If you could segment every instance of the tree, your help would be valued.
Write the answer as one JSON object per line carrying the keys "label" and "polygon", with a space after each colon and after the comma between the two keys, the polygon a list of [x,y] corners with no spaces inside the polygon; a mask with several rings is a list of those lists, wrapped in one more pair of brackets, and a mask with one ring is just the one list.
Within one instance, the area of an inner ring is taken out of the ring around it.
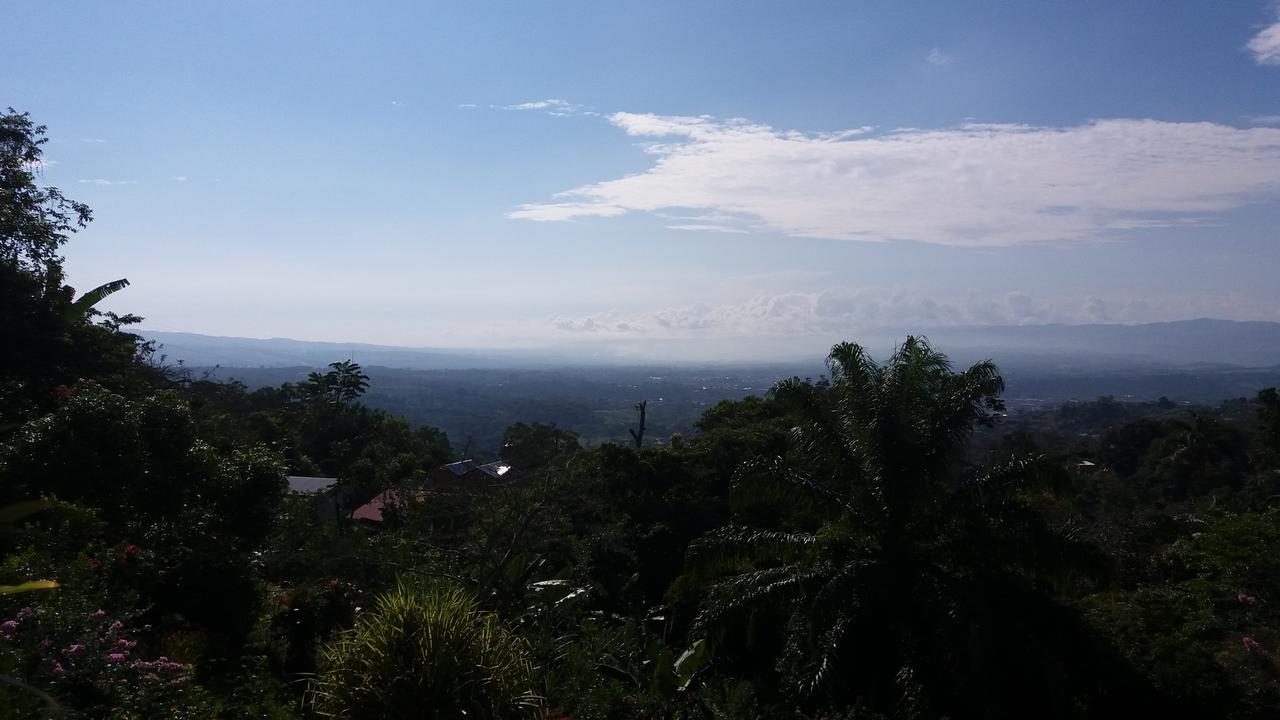
{"label": "tree", "polygon": [[53,268],[61,266],[60,248],[68,239],[70,234],[86,226],[93,216],[87,205],[67,199],[56,187],[39,187],[35,181],[37,172],[42,166],[42,146],[47,142],[45,126],[33,124],[28,113],[19,113],[10,107],[7,113],[0,116],[0,262],[16,266],[34,275],[43,276]]}
{"label": "tree", "polygon": [[97,302],[128,284],[124,279],[105,284],[76,299],[74,289],[65,285],[59,248],[92,218],[88,206],[66,199],[56,187],[40,187],[36,181],[42,159],[45,127],[34,125],[27,114],[10,110],[0,117],[0,427],[10,426],[48,408],[55,386],[72,384],[81,377],[91,377],[116,385],[137,380],[141,369],[135,359],[138,337],[118,331],[141,318],[108,314],[101,324],[93,320],[103,314],[93,309]]}
{"label": "tree", "polygon": [[[875,363],[859,345],[835,345],[828,359],[830,382],[786,380],[774,387],[773,397],[797,414],[788,454],[747,463],[734,484],[735,500],[764,493],[785,510],[769,528],[728,525],[691,545],[688,562],[693,577],[716,578],[694,626],[729,647],[742,640],[716,631],[755,618],[781,617],[786,623],[784,665],[795,696],[813,704],[863,702],[873,708],[907,717],[988,712],[992,706],[1060,715],[1065,686],[1054,653],[1086,642],[1069,629],[1080,625],[1046,594],[1056,573],[1086,564],[1096,556],[1069,535],[1058,532],[1021,500],[1020,490],[1037,477],[1050,477],[1049,468],[1033,459],[1010,459],[982,474],[963,466],[965,441],[975,426],[991,423],[1001,408],[1002,379],[990,361],[953,373],[947,359],[922,339],[909,338],[883,366]],[[1034,647],[1022,642],[1027,633],[1037,637]]]}
{"label": "tree", "polygon": [[[1251,458],[1256,470],[1265,475],[1274,476],[1280,475],[1280,395],[1275,387],[1260,390],[1256,399],[1258,405],[1257,416],[1258,421],[1253,434],[1251,453]],[[1275,478],[1271,477],[1268,484],[1275,483]]]}
{"label": "tree", "polygon": [[500,457],[513,465],[520,473],[528,473],[538,470],[557,458],[580,450],[581,446],[575,433],[559,428],[554,424],[534,423],[517,423],[507,428],[504,434]]}
{"label": "tree", "polygon": [[636,449],[641,448],[646,428],[647,400],[644,400],[634,406],[638,414],[639,422],[638,429],[629,429],[628,431],[633,439]]}
{"label": "tree", "polygon": [[302,384],[303,390],[310,398],[336,404],[350,405],[368,390],[369,376],[364,373],[360,365],[350,360],[330,363],[330,371],[323,374],[316,372],[310,373],[306,382]]}

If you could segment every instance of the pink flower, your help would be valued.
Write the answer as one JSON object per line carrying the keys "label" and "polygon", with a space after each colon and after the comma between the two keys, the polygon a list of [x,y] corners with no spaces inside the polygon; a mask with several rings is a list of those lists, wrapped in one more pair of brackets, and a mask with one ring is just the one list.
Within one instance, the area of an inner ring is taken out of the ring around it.
{"label": "pink flower", "polygon": [[52,673],[54,676],[59,678],[65,675],[65,670],[59,662],[55,662],[52,669]]}
{"label": "pink flower", "polygon": [[1243,636],[1241,641],[1246,650],[1253,652],[1260,650],[1261,648],[1260,644],[1255,641],[1251,636]]}
{"label": "pink flower", "polygon": [[98,619],[105,617],[106,615],[105,611],[99,609],[90,615],[90,617]]}
{"label": "pink flower", "polygon": [[12,639],[16,632],[19,624],[14,620],[8,620],[0,624],[0,633],[6,637]]}
{"label": "pink flower", "polygon": [[101,560],[94,558],[88,558],[87,563],[91,566],[96,568],[101,566]]}
{"label": "pink flower", "polygon": [[1243,604],[1252,605],[1258,605],[1258,599],[1254,596],[1249,595],[1242,592],[1239,592],[1236,597],[1237,600]]}
{"label": "pink flower", "polygon": [[117,640],[117,647],[123,650],[132,650],[136,645],[136,641],[123,639]]}
{"label": "pink flower", "polygon": [[124,551],[126,555],[131,555],[140,552],[140,547],[134,544],[129,544],[125,546]]}
{"label": "pink flower", "polygon": [[72,389],[67,385],[63,384],[64,385],[58,385],[55,389],[55,393],[61,398],[65,398],[69,397],[72,393]]}
{"label": "pink flower", "polygon": [[34,611],[29,607],[24,607],[17,611],[15,616],[17,620],[25,620],[30,618],[34,615]]}
{"label": "pink flower", "polygon": [[162,656],[153,661],[139,661],[134,663],[134,667],[143,670],[160,673],[175,673],[181,671],[185,666],[183,663],[171,661],[165,656]]}
{"label": "pink flower", "polygon": [[124,661],[127,657],[127,655],[123,653],[110,653],[107,657],[108,661],[112,663],[119,663]]}
{"label": "pink flower", "polygon": [[65,651],[67,655],[71,656],[75,656],[81,654],[85,649],[85,645],[81,644],[72,644]]}
{"label": "pink flower", "polygon": [[116,619],[109,627],[110,632],[117,632],[121,631],[124,627],[122,622]]}

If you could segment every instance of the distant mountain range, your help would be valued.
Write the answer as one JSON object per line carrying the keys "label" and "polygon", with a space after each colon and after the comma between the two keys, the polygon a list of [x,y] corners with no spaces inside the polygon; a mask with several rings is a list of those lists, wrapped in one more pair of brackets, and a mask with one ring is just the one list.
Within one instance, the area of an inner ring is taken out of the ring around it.
{"label": "distant mountain range", "polygon": [[488,369],[564,365],[568,359],[534,351],[437,349],[388,346],[370,344],[306,341],[283,338],[253,338],[213,336],[190,333],[139,330],[138,334],[159,344],[161,352],[169,363],[180,361],[191,367],[207,367],[216,366],[242,368],[303,367],[322,367],[332,362],[351,358],[365,366],[426,370],[449,369]]}
{"label": "distant mountain range", "polygon": [[[1280,322],[1200,319],[1135,325],[1106,324],[1068,325],[981,326],[935,328],[918,331],[960,363],[991,356],[1003,365],[1033,365],[1069,369],[1101,363],[1111,366],[1185,367],[1199,365],[1225,365],[1243,367],[1280,367]],[[139,334],[160,344],[169,362],[181,361],[193,367],[320,367],[339,359],[352,358],[364,365],[421,370],[530,368],[575,365],[619,365],[623,358],[583,351],[582,346],[529,350],[479,350],[412,348],[356,343],[313,342],[279,338],[259,339],[141,330]],[[906,335],[885,329],[861,334],[856,339],[881,352]],[[656,364],[652,358],[630,364]],[[741,357],[724,359],[741,365]]]}

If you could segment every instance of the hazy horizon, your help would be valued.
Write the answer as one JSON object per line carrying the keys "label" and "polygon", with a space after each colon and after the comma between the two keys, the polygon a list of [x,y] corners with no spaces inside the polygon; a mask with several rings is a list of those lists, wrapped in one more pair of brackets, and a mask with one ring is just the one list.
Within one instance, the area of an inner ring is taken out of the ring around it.
{"label": "hazy horizon", "polygon": [[1280,321],[1280,242],[1280,5],[1264,0],[1227,4],[1121,2],[1093,5],[954,3],[814,3],[785,10],[770,2],[671,5],[388,3],[374,12],[344,3],[9,5],[11,49],[0,75],[9,104],[50,128],[42,179],[93,208],[96,220],[65,249],[71,283],[83,288],[126,276],[133,285],[102,304],[105,309],[141,314],[151,330],[419,347],[606,348],[643,355],[799,357],[880,329],[1067,323],[1140,323],[1198,318]]}
{"label": "hazy horizon", "polygon": [[264,366],[310,365],[318,367],[341,358],[389,367],[469,368],[474,367],[525,367],[563,365],[703,365],[817,364],[835,342],[856,341],[877,356],[888,356],[908,335],[923,336],[959,363],[991,358],[1007,361],[1056,364],[1075,362],[1161,365],[1170,367],[1209,364],[1255,367],[1280,367],[1280,322],[1201,319],[1163,323],[1129,324],[1074,324],[963,326],[924,328],[881,328],[822,337],[722,338],[711,344],[687,339],[638,340],[594,339],[521,346],[403,346],[356,342],[313,341],[304,338],[215,336],[140,328],[136,332],[161,344],[161,351],[174,361],[180,359],[189,365]]}

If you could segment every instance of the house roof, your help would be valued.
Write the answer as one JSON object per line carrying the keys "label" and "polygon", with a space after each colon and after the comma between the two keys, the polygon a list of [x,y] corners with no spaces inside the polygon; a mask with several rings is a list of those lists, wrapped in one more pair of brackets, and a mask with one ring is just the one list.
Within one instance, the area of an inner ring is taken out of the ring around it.
{"label": "house roof", "polygon": [[303,476],[295,476],[291,475],[287,477],[288,488],[290,492],[305,494],[314,494],[326,491],[335,485],[338,479],[329,477]]}
{"label": "house roof", "polygon": [[[390,489],[380,494],[365,504],[353,511],[351,515],[352,519],[376,522],[381,522],[385,520],[385,513],[388,508],[394,509],[402,507],[407,504],[404,493],[395,489]],[[423,499],[424,495],[420,493],[413,498],[419,501]]]}
{"label": "house roof", "polygon": [[499,461],[482,465],[476,467],[476,469],[494,478],[501,478],[512,470],[512,466],[507,463]]}
{"label": "house roof", "polygon": [[447,470],[455,475],[460,477],[476,467],[476,463],[472,459],[467,459],[443,465],[442,469]]}

